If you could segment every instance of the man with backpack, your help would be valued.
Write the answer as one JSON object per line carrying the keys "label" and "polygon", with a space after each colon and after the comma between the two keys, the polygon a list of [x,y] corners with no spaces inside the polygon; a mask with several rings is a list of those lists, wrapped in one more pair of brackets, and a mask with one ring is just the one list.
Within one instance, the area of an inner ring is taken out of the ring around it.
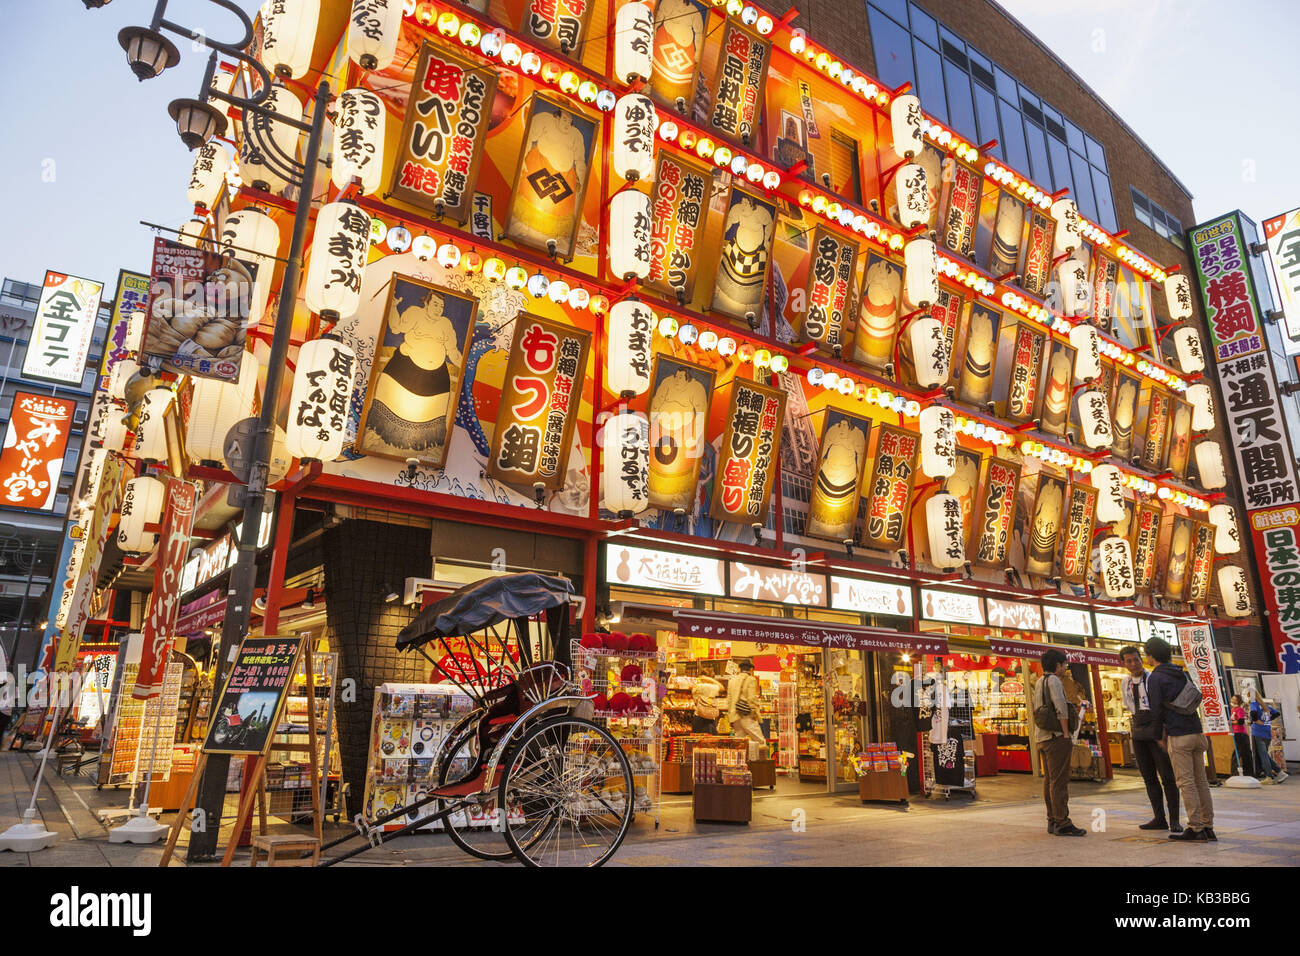
{"label": "man with backpack", "polygon": [[1156,664],[1147,681],[1147,698],[1153,721],[1161,735],[1163,744],[1169,756],[1187,814],[1187,827],[1182,833],[1170,833],[1169,839],[1184,842],[1204,842],[1218,840],[1213,828],[1213,808],[1205,762],[1208,747],[1198,712],[1202,697],[1199,688],[1184,671],[1171,663],[1172,653],[1170,646],[1161,638],[1153,637],[1144,644],[1145,655]]}
{"label": "man with backpack", "polygon": [[1044,797],[1048,819],[1048,833],[1057,836],[1085,836],[1087,831],[1074,825],[1069,817],[1068,792],[1071,759],[1074,743],[1073,734],[1078,725],[1078,710],[1067,701],[1063,680],[1068,673],[1067,659],[1061,651],[1049,648],[1041,657],[1042,676],[1034,687],[1033,735],[1039,753],[1044,757]]}

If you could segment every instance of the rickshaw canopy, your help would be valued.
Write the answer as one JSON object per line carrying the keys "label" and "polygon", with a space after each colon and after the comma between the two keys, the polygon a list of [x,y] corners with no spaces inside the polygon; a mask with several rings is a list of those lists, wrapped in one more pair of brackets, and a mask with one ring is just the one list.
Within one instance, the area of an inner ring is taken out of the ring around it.
{"label": "rickshaw canopy", "polygon": [[526,572],[488,578],[463,587],[427,607],[399,633],[396,646],[401,650],[416,648],[439,638],[470,635],[503,622],[528,618],[568,603],[574,592],[572,582],[562,577]]}

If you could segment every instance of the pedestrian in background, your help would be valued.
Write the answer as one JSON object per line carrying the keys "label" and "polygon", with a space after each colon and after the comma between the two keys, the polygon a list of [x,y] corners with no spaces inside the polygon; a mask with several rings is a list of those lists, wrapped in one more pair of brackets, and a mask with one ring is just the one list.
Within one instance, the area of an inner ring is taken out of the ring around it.
{"label": "pedestrian in background", "polygon": [[1233,695],[1230,700],[1230,710],[1231,724],[1234,741],[1234,758],[1244,775],[1255,776],[1253,756],[1253,743],[1247,727],[1247,712],[1241,697],[1237,695]]}
{"label": "pedestrian in background", "polygon": [[1280,716],[1280,713],[1256,693],[1250,707],[1250,728],[1254,752],[1256,775],[1262,780],[1266,777],[1277,783],[1281,783],[1289,776],[1285,770],[1279,767],[1270,752],[1273,735],[1272,730],[1272,721]]}
{"label": "pedestrian in background", "polygon": [[1076,710],[1073,714],[1066,698],[1064,679],[1068,672],[1067,660],[1063,652],[1053,649],[1044,653],[1041,659],[1042,676],[1034,688],[1033,731],[1035,743],[1044,760],[1044,798],[1047,813],[1049,834],[1061,836],[1084,836],[1087,832],[1070,821],[1068,802],[1069,796],[1068,788],[1073,743],[1072,734],[1078,719]]}
{"label": "pedestrian in background", "polygon": [[1179,822],[1179,792],[1172,765],[1166,750],[1158,743],[1161,733],[1149,704],[1147,686],[1149,676],[1143,665],[1140,652],[1136,646],[1130,645],[1120,649],[1121,664],[1129,671],[1121,683],[1121,695],[1124,705],[1130,714],[1130,726],[1133,750],[1154,814],[1153,819],[1138,826],[1145,830],[1167,830],[1178,834],[1183,828]]}
{"label": "pedestrian in background", "polygon": [[1179,833],[1171,833],[1168,839],[1186,842],[1217,841],[1213,828],[1213,807],[1205,761],[1208,745],[1197,710],[1200,705],[1200,691],[1185,672],[1171,663],[1172,653],[1170,646],[1161,638],[1153,637],[1144,644],[1145,654],[1155,665],[1147,681],[1148,703],[1168,754],[1187,813],[1187,828]]}

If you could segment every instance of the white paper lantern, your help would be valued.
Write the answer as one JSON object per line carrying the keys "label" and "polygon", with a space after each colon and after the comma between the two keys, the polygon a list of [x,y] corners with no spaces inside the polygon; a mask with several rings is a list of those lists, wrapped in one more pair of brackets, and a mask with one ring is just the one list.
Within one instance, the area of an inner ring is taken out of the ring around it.
{"label": "white paper lantern", "polygon": [[1198,432],[1209,432],[1215,427],[1215,407],[1211,389],[1208,384],[1201,382],[1188,387],[1185,394],[1187,400],[1192,406],[1193,411],[1192,422],[1192,430]]}
{"label": "white paper lantern", "polygon": [[1082,240],[1081,223],[1077,207],[1074,200],[1064,198],[1053,202],[1050,212],[1056,223],[1054,234],[1054,257],[1067,255],[1080,247]]}
{"label": "white paper lantern", "polygon": [[1123,476],[1114,465],[1103,464],[1094,468],[1090,475],[1091,483],[1098,491],[1096,510],[1097,521],[1102,524],[1111,524],[1123,521],[1127,515],[1125,504],[1124,483]]}
{"label": "white paper lantern", "polygon": [[1082,382],[1100,378],[1102,373],[1099,338],[1096,328],[1084,322],[1072,328],[1069,334],[1070,345],[1076,349],[1076,359],[1074,369],[1075,382]]}
{"label": "white paper lantern", "polygon": [[906,299],[912,309],[928,308],[939,298],[938,265],[935,243],[931,240],[920,237],[908,241],[904,248],[904,289]]}
{"label": "white paper lantern", "polygon": [[374,71],[386,69],[393,61],[400,36],[404,0],[353,0],[347,35],[347,47],[349,58],[364,70]]}
{"label": "white paper lantern", "polygon": [[937,405],[930,405],[922,410],[919,416],[922,471],[931,478],[946,478],[954,474],[956,466],[956,429],[954,412],[949,408]]}
{"label": "white paper lantern", "polygon": [[1172,320],[1176,322],[1186,321],[1191,318],[1193,314],[1192,295],[1190,281],[1186,275],[1174,274],[1166,277],[1163,284],[1168,310]]}
{"label": "white paper lantern", "polygon": [[337,115],[334,123],[333,146],[332,183],[340,190],[346,188],[355,177],[360,180],[363,194],[370,195],[380,189],[383,161],[386,111],[381,100],[375,93],[362,89],[349,89],[340,94],[336,100]]}
{"label": "white paper lantern", "polygon": [[620,83],[626,85],[637,79],[647,80],[651,77],[653,66],[653,48],[654,16],[649,6],[641,2],[627,2],[619,10],[616,17],[614,40],[614,74]]}
{"label": "white paper lantern", "polygon": [[1195,328],[1184,326],[1173,333],[1175,347],[1180,369],[1187,374],[1191,374],[1205,370],[1206,365],[1204,352],[1199,334]]}
{"label": "white paper lantern", "polygon": [[1114,431],[1107,398],[1104,392],[1094,389],[1088,389],[1081,393],[1078,400],[1078,409],[1083,441],[1086,446],[1093,449],[1100,449],[1111,445],[1114,440]]}
{"label": "white paper lantern", "polygon": [[139,410],[136,434],[136,456],[147,462],[167,461],[168,456],[165,422],[165,415],[176,394],[169,388],[160,386],[151,389],[146,393]]}
{"label": "white paper lantern", "polygon": [[145,531],[146,525],[160,525],[165,502],[166,486],[162,481],[152,476],[141,476],[130,479],[125,485],[117,537],[118,546],[125,552],[136,554],[150,553],[156,547],[158,536],[157,531]]}
{"label": "white paper lantern", "polygon": [[1237,618],[1250,616],[1252,609],[1252,604],[1244,570],[1240,567],[1226,563],[1220,565],[1217,571],[1218,582],[1225,612],[1228,617]]}
{"label": "white paper lantern", "polygon": [[137,310],[132,312],[128,318],[124,347],[129,352],[138,352],[141,346],[146,319],[146,313],[142,310]]}
{"label": "white paper lantern", "polygon": [[1217,504],[1210,507],[1208,514],[1209,521],[1215,529],[1214,550],[1220,554],[1226,555],[1239,553],[1241,549],[1241,537],[1234,510],[1232,506],[1224,504]]}
{"label": "white paper lantern", "polygon": [[261,61],[278,76],[296,78],[305,75],[310,67],[320,9],[320,0],[266,0],[261,7],[261,20],[263,35]]}
{"label": "white paper lantern", "polygon": [[126,418],[117,408],[110,408],[103,425],[101,447],[109,451],[124,452],[129,432],[126,422]]}
{"label": "white paper lantern", "polygon": [[324,205],[318,215],[304,287],[307,307],[329,323],[352,317],[360,306],[360,291],[370,244],[370,216],[355,204],[350,202],[335,202]]}
{"label": "white paper lantern", "polygon": [[916,95],[905,94],[894,98],[890,106],[891,126],[893,138],[893,148],[898,155],[908,158],[919,155],[923,149],[922,116],[920,100]]}
{"label": "white paper lantern", "polygon": [[648,195],[634,188],[626,188],[612,197],[609,204],[609,219],[610,225],[608,246],[610,269],[615,276],[622,279],[645,279],[650,273],[651,203]]}
{"label": "white paper lantern", "polygon": [[644,414],[624,411],[610,416],[602,430],[602,482],[605,509],[622,517],[630,517],[644,511],[648,504],[649,422]]}
{"label": "white paper lantern", "polygon": [[349,413],[349,406],[355,373],[356,357],[351,347],[336,338],[325,337],[303,343],[299,351],[289,404],[285,442],[289,454],[301,459],[332,461],[341,454]]}
{"label": "white paper lantern", "polygon": [[937,388],[948,380],[950,368],[950,356],[942,322],[930,316],[924,316],[913,320],[908,329],[918,386],[928,389]]}
{"label": "white paper lantern", "polygon": [[[249,112],[247,119],[240,151],[240,173],[243,181],[264,192],[281,193],[291,184],[280,172],[296,159],[300,131],[288,123],[273,119],[261,113]],[[277,83],[271,89],[261,106],[283,118],[301,122],[303,115],[302,103],[296,95]],[[268,155],[275,166],[268,165]]]}
{"label": "white paper lantern", "polygon": [[203,236],[207,225],[205,220],[198,218],[193,218],[186,222],[179,231],[177,241],[184,246],[197,249],[202,244]]}
{"label": "white paper lantern", "polygon": [[654,168],[654,135],[657,123],[655,106],[649,97],[639,93],[624,95],[615,103],[613,133],[612,160],[615,173],[629,181],[648,179],[652,176]]}
{"label": "white paper lantern", "polygon": [[241,357],[240,375],[237,383],[193,376],[189,418],[186,425],[185,438],[185,451],[192,461],[199,464],[225,465],[224,444],[230,429],[241,420],[251,417],[258,384],[258,362],[247,350]]}
{"label": "white paper lantern", "polygon": [[625,397],[638,396],[649,390],[653,332],[658,323],[657,317],[645,303],[636,299],[624,299],[610,307],[607,325],[607,341],[605,375],[605,386],[610,391]]}
{"label": "white paper lantern", "polygon": [[253,327],[259,324],[269,298],[280,240],[279,230],[273,219],[263,211],[255,207],[246,207],[227,216],[221,232],[221,251],[254,266],[256,271],[249,307],[249,326]]}
{"label": "white paper lantern", "polygon": [[189,185],[187,191],[187,199],[191,204],[209,209],[214,208],[225,187],[226,176],[231,164],[230,157],[226,150],[219,142],[211,141],[196,149]]}
{"label": "white paper lantern", "polygon": [[1227,479],[1221,447],[1218,442],[1211,440],[1205,440],[1198,443],[1195,447],[1195,455],[1201,487],[1207,490],[1221,489],[1227,485]]}
{"label": "white paper lantern", "polygon": [[110,397],[119,401],[126,401],[126,388],[131,379],[139,372],[141,367],[135,360],[128,358],[121,358],[114,364],[109,374],[108,391]]}
{"label": "white paper lantern", "polygon": [[898,219],[904,229],[910,229],[928,223],[930,214],[930,193],[924,168],[918,163],[906,163],[898,169],[895,180],[896,186]]}
{"label": "white paper lantern", "polygon": [[1119,535],[1110,535],[1101,540],[1099,547],[1101,578],[1103,589],[1109,599],[1122,599],[1134,596],[1136,589],[1130,542]]}
{"label": "white paper lantern", "polygon": [[961,567],[966,561],[960,500],[954,495],[938,492],[926,502],[926,515],[930,548],[930,560],[935,567],[945,570]]}

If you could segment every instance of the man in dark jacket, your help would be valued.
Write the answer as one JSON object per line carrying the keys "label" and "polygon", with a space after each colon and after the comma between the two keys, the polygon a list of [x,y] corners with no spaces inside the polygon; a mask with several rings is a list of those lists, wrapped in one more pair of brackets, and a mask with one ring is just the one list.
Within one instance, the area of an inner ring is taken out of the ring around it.
{"label": "man in dark jacket", "polygon": [[1187,828],[1181,833],[1171,833],[1168,839],[1189,842],[1217,841],[1213,828],[1213,809],[1205,763],[1208,746],[1198,714],[1182,714],[1169,706],[1191,680],[1184,671],[1171,663],[1172,650],[1163,639],[1154,636],[1144,644],[1146,655],[1156,664],[1147,681],[1147,697],[1155,725],[1161,729],[1163,744],[1167,750],[1187,813]]}

